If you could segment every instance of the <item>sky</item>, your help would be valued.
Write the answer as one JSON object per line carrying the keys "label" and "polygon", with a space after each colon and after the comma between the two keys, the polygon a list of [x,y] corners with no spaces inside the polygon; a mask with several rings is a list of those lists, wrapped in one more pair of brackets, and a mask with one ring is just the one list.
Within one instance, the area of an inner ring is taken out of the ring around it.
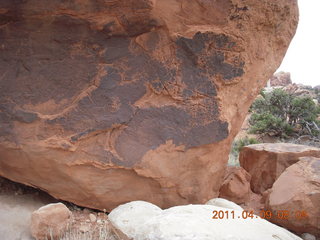
{"label": "sky", "polygon": [[281,71],[290,72],[292,81],[295,83],[300,83],[313,86],[320,85],[320,11],[320,0],[298,0],[299,8],[299,22],[297,31],[290,45],[286,55],[282,63],[277,72]]}

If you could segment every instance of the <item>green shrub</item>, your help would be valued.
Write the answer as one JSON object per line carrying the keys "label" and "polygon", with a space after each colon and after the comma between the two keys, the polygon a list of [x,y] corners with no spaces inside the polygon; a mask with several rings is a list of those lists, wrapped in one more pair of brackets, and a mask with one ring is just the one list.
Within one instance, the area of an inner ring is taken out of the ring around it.
{"label": "green shrub", "polygon": [[317,100],[319,104],[320,102],[320,89],[316,88],[314,91],[316,96],[316,100]]}
{"label": "green shrub", "polygon": [[258,144],[260,143],[257,139],[253,138],[246,137],[235,141],[234,140],[233,147],[234,151],[238,153],[240,152],[243,147],[249,145],[254,144]]}
{"label": "green shrub", "polygon": [[285,121],[280,117],[275,116],[268,112],[265,112],[260,114],[254,113],[252,114],[249,122],[251,125],[249,132],[250,133],[256,133],[261,134],[268,133],[268,135],[275,136],[286,136],[290,135],[293,131],[293,128]]}
{"label": "green shrub", "polygon": [[238,159],[239,153],[243,147],[249,145],[253,144],[257,144],[260,143],[259,141],[253,138],[246,137],[238,140],[235,140],[232,145],[231,152],[230,152],[228,164],[232,166],[239,166],[239,161]]}
{"label": "green shrub", "polygon": [[310,97],[297,97],[288,93],[281,89],[276,89],[269,93],[262,92],[261,96],[252,104],[251,109],[252,114],[249,122],[251,126],[250,129],[250,133],[267,134],[272,136],[287,137],[293,134],[301,135],[306,134],[315,136],[319,135],[319,121],[317,121],[317,117],[320,113],[320,109]]}

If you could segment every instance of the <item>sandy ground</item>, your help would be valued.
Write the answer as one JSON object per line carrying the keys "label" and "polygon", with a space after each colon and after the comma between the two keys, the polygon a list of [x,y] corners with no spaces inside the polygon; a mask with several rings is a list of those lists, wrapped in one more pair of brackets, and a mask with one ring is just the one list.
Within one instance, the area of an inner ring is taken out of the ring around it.
{"label": "sandy ground", "polygon": [[30,219],[32,212],[36,210],[40,207],[53,202],[57,201],[48,195],[39,191],[17,184],[1,178],[0,181],[0,239],[5,240],[33,240],[30,233]]}
{"label": "sandy ground", "polygon": [[[30,222],[32,212],[45,205],[52,203],[58,202],[58,201],[42,191],[19,184],[0,177],[0,240],[34,240],[31,235],[30,230]],[[111,230],[113,229],[105,213],[96,211],[90,209],[78,207],[70,203],[65,203],[72,212],[72,223],[70,228],[64,237],[61,237],[62,240],[86,240],[90,239],[105,240],[126,240],[126,237],[116,230]]]}

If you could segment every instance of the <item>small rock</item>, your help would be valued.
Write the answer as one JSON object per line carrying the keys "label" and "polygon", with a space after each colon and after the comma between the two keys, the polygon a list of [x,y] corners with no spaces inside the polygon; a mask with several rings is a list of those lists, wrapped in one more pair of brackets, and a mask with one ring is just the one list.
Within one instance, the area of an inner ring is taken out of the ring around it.
{"label": "small rock", "polygon": [[84,208],[83,211],[83,213],[88,214],[90,213],[90,210],[86,208]]}
{"label": "small rock", "polygon": [[311,234],[307,233],[303,233],[301,236],[302,239],[305,240],[317,240],[315,236]]}
{"label": "small rock", "polygon": [[72,214],[70,210],[62,203],[57,203],[55,204],[50,204],[40,208],[36,211],[32,213],[31,220],[31,232],[32,236],[38,240],[47,240],[51,239],[51,235],[55,239],[59,239],[60,236],[64,234],[68,227],[69,226]]}
{"label": "small rock", "polygon": [[90,226],[88,225],[82,225],[79,227],[79,231],[83,233],[89,232],[90,230]]}
{"label": "small rock", "polygon": [[97,219],[95,215],[91,213],[92,214],[89,214],[90,221],[92,222],[96,222]]}
{"label": "small rock", "polygon": [[219,197],[222,198],[227,199],[238,204],[243,204],[248,202],[250,198],[250,195],[251,191],[250,186],[251,177],[249,173],[244,169],[241,167],[228,166],[224,181],[220,189],[220,192]]}

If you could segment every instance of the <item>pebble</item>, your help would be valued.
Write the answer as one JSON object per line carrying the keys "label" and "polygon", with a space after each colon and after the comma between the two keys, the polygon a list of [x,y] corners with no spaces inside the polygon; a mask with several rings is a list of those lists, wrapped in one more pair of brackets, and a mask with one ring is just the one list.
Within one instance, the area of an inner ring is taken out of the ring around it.
{"label": "pebble", "polygon": [[79,227],[79,231],[83,233],[89,232],[90,230],[90,226],[88,225],[82,225]]}
{"label": "pebble", "polygon": [[95,215],[91,213],[92,214],[89,214],[90,221],[92,222],[96,222],[97,219]]}

